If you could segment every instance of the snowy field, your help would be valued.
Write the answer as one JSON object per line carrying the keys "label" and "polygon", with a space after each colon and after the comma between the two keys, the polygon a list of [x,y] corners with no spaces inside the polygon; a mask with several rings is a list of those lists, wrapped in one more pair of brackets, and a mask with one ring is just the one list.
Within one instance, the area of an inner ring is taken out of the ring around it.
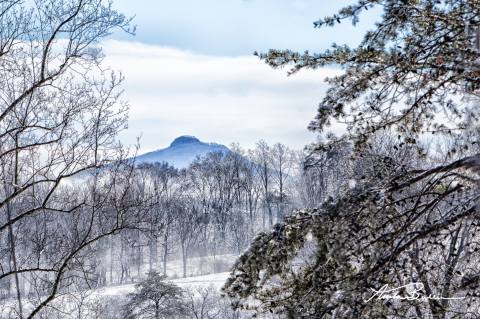
{"label": "snowy field", "polygon": [[[199,276],[195,276],[170,280],[169,281],[177,285],[187,291],[191,290],[192,288],[203,287],[201,288],[215,287],[218,291],[222,287],[226,280],[228,276],[228,272],[219,273]],[[89,292],[91,292],[94,294],[105,296],[125,296],[135,290],[135,284],[127,284],[125,285],[113,286],[94,290]]]}
{"label": "snowy field", "polygon": [[[233,254],[216,255],[215,260],[212,256],[196,257],[189,258],[187,264],[187,277],[199,276],[222,272],[228,272],[238,256]],[[183,266],[182,262],[179,258],[178,260],[172,260],[167,262],[167,269],[166,273],[169,278],[180,278],[183,274]],[[160,265],[154,269],[160,273],[163,273],[163,267]],[[145,274],[149,270],[146,265],[143,270]]]}
{"label": "snowy field", "polygon": [[[189,259],[187,265],[187,278],[181,278],[183,271],[183,265],[181,260],[172,260],[167,263],[167,281],[173,283],[195,298],[199,297],[197,293],[203,289],[215,289],[218,293],[227,279],[229,273],[228,270],[236,259],[236,255],[228,255],[215,256],[215,262],[212,256],[202,257],[197,257]],[[100,300],[106,300],[111,303],[112,302],[126,300],[128,294],[134,292],[136,283],[127,283],[129,284],[116,285],[74,293],[60,295],[50,304],[54,308],[64,308],[64,318],[74,318],[87,319],[93,316],[87,308],[95,307]],[[14,311],[16,300],[3,301],[0,305],[0,319],[15,318]],[[24,309],[32,309],[33,305],[24,300]],[[153,269],[163,274],[163,268],[159,266]],[[148,264],[142,267],[142,271],[148,272]],[[222,272],[213,273],[214,263],[216,268]]]}

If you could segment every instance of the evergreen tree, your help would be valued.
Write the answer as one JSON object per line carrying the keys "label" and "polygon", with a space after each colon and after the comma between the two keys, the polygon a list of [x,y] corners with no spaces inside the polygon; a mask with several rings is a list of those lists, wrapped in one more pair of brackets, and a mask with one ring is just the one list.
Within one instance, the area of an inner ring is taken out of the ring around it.
{"label": "evergreen tree", "polygon": [[[480,275],[479,260],[478,186],[476,173],[480,157],[470,136],[478,136],[478,90],[480,71],[477,38],[480,22],[480,0],[436,0],[360,0],[329,17],[314,22],[315,27],[334,26],[349,18],[355,24],[362,12],[376,6],[383,9],[383,15],[373,31],[367,32],[357,48],[335,45],[331,49],[317,54],[298,53],[287,50],[272,50],[259,56],[274,68],[292,64],[291,74],[305,68],[314,69],[334,64],[342,66],[345,73],[329,80],[331,86],[319,107],[317,115],[309,126],[312,131],[323,132],[333,122],[345,122],[348,128],[342,136],[327,135],[324,143],[312,146],[310,159],[328,153],[336,144],[352,144],[352,154],[348,158],[355,183],[343,187],[337,196],[326,201],[318,208],[298,211],[269,233],[260,233],[250,247],[237,261],[224,290],[238,308],[255,308],[258,312],[273,312],[289,318],[470,318],[479,313],[478,291]],[[455,140],[448,148],[450,164],[438,163],[431,166],[432,158],[419,141],[428,134]],[[374,293],[386,285],[390,288],[405,287],[394,291],[404,299],[382,298]],[[315,248],[300,264],[299,259],[308,247]]]}

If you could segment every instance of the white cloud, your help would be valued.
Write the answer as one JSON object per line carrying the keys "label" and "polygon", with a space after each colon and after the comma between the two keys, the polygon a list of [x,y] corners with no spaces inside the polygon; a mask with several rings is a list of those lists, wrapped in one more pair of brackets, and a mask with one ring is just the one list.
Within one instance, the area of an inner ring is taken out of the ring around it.
{"label": "white cloud", "polygon": [[205,141],[212,141],[228,145],[232,142],[239,142],[245,147],[251,147],[260,139],[264,139],[271,143],[279,141],[296,148],[300,148],[313,140],[313,135],[306,130],[307,123],[314,117],[318,103],[321,99],[327,87],[324,81],[325,77],[339,74],[339,70],[328,69],[301,72],[294,76],[286,77],[286,70],[273,70],[253,56],[224,57],[203,55],[172,48],[128,42],[110,40],[104,43],[103,47],[107,57],[105,63],[115,69],[123,72],[126,78],[125,85],[125,98],[131,103],[129,129],[120,136],[126,144],[133,144],[136,136],[142,135],[141,144],[141,152],[162,148],[169,144],[172,139],[183,134],[194,135]]}
{"label": "white cloud", "polygon": [[[351,5],[353,0],[320,1],[316,0],[290,0],[286,1],[272,0],[202,0],[181,0],[169,1],[147,0],[115,0],[113,5],[128,16],[135,15],[134,22],[138,27],[135,38],[140,42],[163,45],[192,50],[204,53],[217,55],[221,54],[226,55],[251,54],[255,50],[263,52],[271,48],[287,48],[300,51],[322,51],[334,43],[356,45],[361,41],[364,31],[374,28],[374,23],[381,15],[381,6],[362,13],[359,22],[355,27],[346,21],[332,28],[314,28],[312,22],[335,13],[346,5]],[[112,35],[117,39],[132,39],[126,34],[119,32]]]}

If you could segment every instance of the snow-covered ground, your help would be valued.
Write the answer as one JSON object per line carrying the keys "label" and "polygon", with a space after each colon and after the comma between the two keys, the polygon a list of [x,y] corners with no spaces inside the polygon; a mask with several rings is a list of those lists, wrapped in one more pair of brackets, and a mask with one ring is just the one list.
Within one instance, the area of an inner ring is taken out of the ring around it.
{"label": "snow-covered ground", "polygon": [[[186,290],[196,287],[208,287],[212,286],[219,290],[225,282],[228,276],[228,272],[219,273],[206,275],[175,279],[169,281],[177,285]],[[106,296],[123,296],[134,291],[135,289],[135,284],[127,284],[125,285],[113,286],[97,289],[92,291],[94,294]]]}
{"label": "snow-covered ground", "polygon": [[[195,257],[189,258],[187,264],[187,275],[188,277],[204,275],[221,272],[229,271],[238,256],[233,254],[225,254],[216,256],[214,261],[213,256]],[[172,260],[167,262],[167,276],[171,278],[178,278],[183,276],[183,265],[181,260]],[[155,270],[156,270],[160,273],[163,273],[162,265],[158,265]],[[144,270],[145,274],[149,269],[145,266]],[[215,269],[213,268],[215,263]]]}
{"label": "snow-covered ground", "polygon": [[[167,280],[177,285],[186,291],[196,295],[199,288],[208,288],[213,287],[218,292],[227,279],[229,273],[228,271],[237,257],[236,255],[221,255],[214,258],[212,256],[189,258],[187,265],[187,278],[180,278],[183,274],[183,265],[181,260],[172,260],[167,263]],[[102,299],[123,299],[130,293],[135,292],[135,283],[104,287],[76,293],[71,293],[58,296],[52,305],[61,306],[66,313],[73,313],[78,310],[75,305],[81,299],[86,304],[93,303],[97,300]],[[0,304],[0,318],[10,318],[15,311],[16,300],[12,299],[10,300],[3,300]],[[34,305],[24,299],[24,310],[33,309]],[[163,269],[160,264],[154,269],[160,273],[163,273]],[[146,273],[148,270],[148,264],[141,268]],[[216,270],[221,271],[217,273],[213,273],[214,265]],[[33,303],[38,304],[38,301]]]}
{"label": "snow-covered ground", "polygon": [[[172,260],[167,263],[167,272],[168,280],[186,290],[198,287],[208,287],[212,286],[219,290],[225,282],[228,276],[228,271],[238,256],[231,254],[220,255],[215,257],[215,262],[212,256],[197,257],[189,258],[187,264],[187,278],[181,278],[183,274],[183,265],[181,260]],[[104,287],[90,291],[95,295],[112,296],[119,295],[123,296],[134,291],[135,287],[135,283],[127,284]],[[154,269],[160,273],[163,273],[163,269],[160,264]],[[143,269],[145,273],[149,270],[146,265]],[[214,262],[216,270],[221,272],[214,273]]]}

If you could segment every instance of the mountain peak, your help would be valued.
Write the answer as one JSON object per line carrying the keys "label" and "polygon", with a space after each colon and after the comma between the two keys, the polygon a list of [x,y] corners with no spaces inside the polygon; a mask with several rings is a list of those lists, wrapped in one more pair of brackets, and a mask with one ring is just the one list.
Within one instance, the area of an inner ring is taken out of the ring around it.
{"label": "mountain peak", "polygon": [[200,140],[194,136],[184,135],[185,136],[180,136],[174,139],[172,143],[171,142],[170,147],[173,147],[181,145],[192,144],[200,143]]}
{"label": "mountain peak", "polygon": [[211,152],[221,152],[226,153],[230,151],[226,146],[214,143],[204,143],[194,136],[183,135],[175,138],[169,147],[140,155],[136,157],[137,163],[156,163],[167,162],[177,168],[187,168],[198,156],[202,157]]}

